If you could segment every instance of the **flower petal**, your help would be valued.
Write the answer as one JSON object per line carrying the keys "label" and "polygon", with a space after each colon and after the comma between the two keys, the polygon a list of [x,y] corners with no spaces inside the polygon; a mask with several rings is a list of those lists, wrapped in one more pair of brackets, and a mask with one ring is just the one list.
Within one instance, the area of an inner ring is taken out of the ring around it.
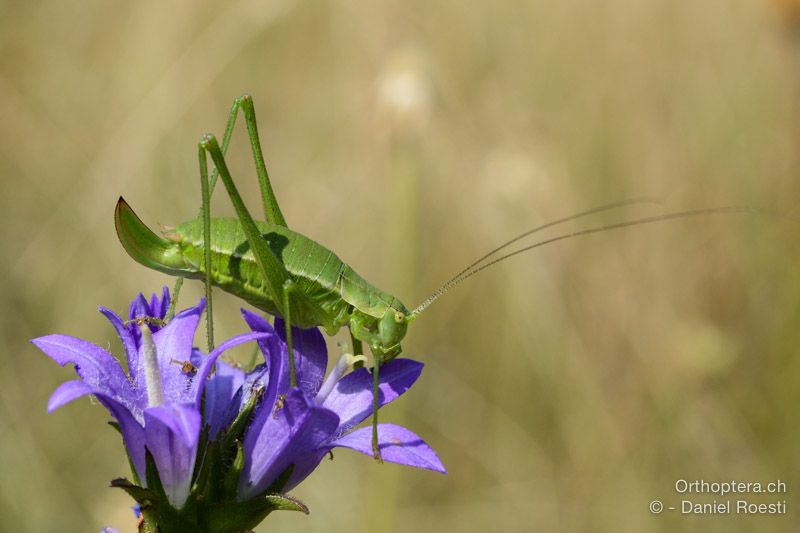
{"label": "flower petal", "polygon": [[50,412],[77,398],[87,394],[93,394],[103,406],[105,406],[118,423],[125,445],[134,468],[141,479],[144,479],[145,469],[145,441],[143,428],[132,413],[130,408],[115,397],[105,392],[91,387],[81,380],[74,380],[61,384],[51,396],[48,402],[48,411]]}
{"label": "flower petal", "polygon": [[161,298],[155,293],[152,295],[150,303],[150,311],[155,318],[164,319],[168,310],[171,301],[168,287],[164,286],[163,285]]}
{"label": "flower petal", "polygon": [[[338,436],[344,434],[370,416],[373,411],[373,376],[365,367],[354,371],[341,379],[325,400],[322,405],[338,414],[342,422],[337,432]],[[379,406],[385,405],[396,399],[412,386],[419,377],[424,365],[419,362],[408,359],[395,359],[381,365],[379,375]]]}
{"label": "flower petal", "polygon": [[131,403],[132,388],[124,372],[116,359],[105,350],[87,341],[64,335],[55,334],[33,339],[31,342],[60,365],[64,366],[69,363],[73,363],[77,374],[81,377],[86,384],[95,389],[126,404]]}
{"label": "flower petal", "polygon": [[161,370],[170,365],[177,366],[170,362],[174,360],[183,362],[191,359],[195,333],[199,323],[200,318],[205,306],[205,300],[201,299],[198,305],[184,310],[178,314],[164,327],[152,335],[158,353]]}
{"label": "flower petal", "polygon": [[335,413],[318,406],[299,389],[295,388],[290,391],[286,397],[283,406],[275,411],[269,405],[261,404],[245,436],[244,443],[245,463],[238,490],[239,498],[243,500],[253,497],[264,491],[295,461],[319,447],[331,436],[338,426],[339,420]]}
{"label": "flower petal", "polygon": [[138,318],[150,316],[150,310],[149,305],[147,301],[144,297],[141,291],[131,302],[129,308],[129,319],[132,320]]}
{"label": "flower petal", "polygon": [[248,342],[261,340],[267,335],[263,333],[253,332],[238,335],[232,338],[227,340],[214,349],[209,356],[205,358],[193,379],[189,388],[186,398],[198,405],[201,399],[203,390],[214,364],[222,353],[235,346]]}
{"label": "flower petal", "polygon": [[129,375],[133,376],[135,371],[138,366],[138,344],[136,338],[132,333],[130,328],[125,326],[123,320],[114,312],[100,305],[99,309],[102,314],[109,320],[116,331],[122,343],[126,353]]}
{"label": "flower petal", "polygon": [[[392,424],[378,424],[378,439],[381,455],[384,460],[404,465],[447,473],[436,452],[425,443],[421,438],[411,431],[403,427]],[[333,442],[333,446],[349,448],[369,456],[373,456],[372,445],[372,427],[363,427]]]}
{"label": "flower petal", "polygon": [[204,408],[205,422],[210,428],[209,437],[214,440],[221,429],[227,426],[232,422],[239,410],[241,403],[242,385],[245,380],[245,372],[220,360],[217,363],[216,374],[205,384]]}
{"label": "flower petal", "polygon": [[107,408],[118,423],[128,455],[140,480],[144,483],[146,470],[145,449],[145,435],[143,427],[134,417],[127,407],[103,394],[94,394],[100,403]]}
{"label": "flower petal", "polygon": [[268,372],[267,385],[261,402],[273,406],[279,393],[285,392],[289,386],[288,360],[285,356],[287,350],[283,349],[279,338],[270,324],[262,316],[245,309],[241,309],[244,320],[252,330],[264,333],[265,337],[259,340],[258,344],[264,356]]}
{"label": "flower petal", "polygon": [[[269,378],[263,401],[272,403],[278,394],[284,394],[290,389],[290,378],[288,360],[288,349],[285,343],[285,326],[282,318],[276,317],[274,329],[262,316],[242,308],[243,318],[252,330],[268,333],[276,337],[259,342],[269,369]],[[293,347],[298,385],[302,390],[311,396],[315,396],[322,384],[327,367],[327,349],[322,335],[316,327],[305,330],[293,327]]]}
{"label": "flower petal", "polygon": [[281,490],[284,493],[291,491],[293,489],[317,468],[324,457],[327,456],[332,446],[316,449],[295,460],[291,474],[286,484]]}
{"label": "flower petal", "polygon": [[[154,292],[149,303],[145,298],[143,294],[139,293],[135,299],[131,301],[129,309],[129,320],[133,320],[137,318],[146,317],[161,319],[165,318],[170,299],[167,287],[163,287],[161,300]],[[129,325],[128,327],[137,347],[141,345],[141,333],[136,325]],[[148,326],[153,334],[162,328],[160,324],[149,323]]]}
{"label": "flower petal", "polygon": [[165,402],[170,403],[185,403],[193,401],[194,396],[192,382],[198,373],[188,374],[183,371],[183,363],[192,362],[194,338],[205,304],[205,300],[201,299],[198,305],[184,310],[179,313],[165,326],[153,334],[153,340],[155,344],[158,358],[160,374]]}
{"label": "flower petal", "polygon": [[58,387],[51,396],[48,403],[48,411],[50,412],[77,398],[87,394],[94,394],[100,403],[108,410],[118,423],[122,437],[132,463],[137,474],[142,480],[145,473],[145,439],[143,429],[128,407],[119,402],[114,398],[101,391],[97,391],[80,380],[74,380],[64,383]]}
{"label": "flower petal", "polygon": [[[323,336],[318,328],[300,329],[293,326],[292,330],[293,350],[295,354],[295,362],[298,387],[312,397],[316,395],[322,384],[326,373],[328,360],[327,349]],[[285,332],[285,321],[280,317],[275,317],[275,330],[283,343],[286,343]]]}
{"label": "flower petal", "polygon": [[195,462],[201,424],[201,416],[194,405],[165,406],[149,408],[144,411],[146,446],[152,455],[168,500],[177,510],[182,507],[188,496]]}
{"label": "flower petal", "polygon": [[85,395],[95,393],[94,389],[86,384],[81,380],[73,380],[61,384],[51,395],[48,401],[47,412],[52,412],[62,406],[76,399]]}

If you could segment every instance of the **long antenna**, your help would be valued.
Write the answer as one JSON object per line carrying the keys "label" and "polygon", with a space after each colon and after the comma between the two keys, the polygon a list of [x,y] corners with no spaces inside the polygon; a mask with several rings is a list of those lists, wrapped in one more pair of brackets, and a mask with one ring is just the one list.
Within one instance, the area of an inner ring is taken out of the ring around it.
{"label": "long antenna", "polygon": [[[653,223],[674,219],[705,215],[740,213],[755,213],[760,211],[748,206],[734,206],[718,207],[689,210],[647,217],[599,226],[564,234],[541,241],[504,255],[480,266],[474,266],[469,267],[443,285],[411,312],[411,316],[415,317],[448,291],[463,281],[483,270],[500,262],[527,251],[555,242],[579,236],[638,225]],[[475,263],[479,263],[482,259]]]}
{"label": "long antenna", "polygon": [[451,278],[447,283],[456,280],[468,271],[491,256],[514,243],[532,234],[556,225],[571,221],[590,215],[599,213],[617,208],[640,204],[661,204],[662,200],[652,197],[638,197],[623,200],[599,206],[565,217],[548,222],[533,228],[518,235],[493,249],[467,266],[462,270]]}

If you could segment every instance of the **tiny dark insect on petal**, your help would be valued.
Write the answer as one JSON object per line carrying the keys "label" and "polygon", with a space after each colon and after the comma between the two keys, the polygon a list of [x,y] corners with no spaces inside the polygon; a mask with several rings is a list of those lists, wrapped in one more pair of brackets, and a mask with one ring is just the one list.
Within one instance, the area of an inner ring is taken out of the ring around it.
{"label": "tiny dark insect on petal", "polygon": [[276,400],[275,407],[273,413],[273,418],[277,420],[277,417],[278,411],[284,407],[286,395],[284,394],[280,394]]}

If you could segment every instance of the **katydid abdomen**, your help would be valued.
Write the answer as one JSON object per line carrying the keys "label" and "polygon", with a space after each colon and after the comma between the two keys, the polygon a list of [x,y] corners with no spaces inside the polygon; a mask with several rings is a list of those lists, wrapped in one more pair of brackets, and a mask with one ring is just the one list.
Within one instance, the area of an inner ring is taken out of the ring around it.
{"label": "katydid abdomen", "polygon": [[[295,297],[292,301],[291,324],[300,328],[323,327],[333,336],[342,326],[348,326],[355,338],[375,347],[378,342],[387,353],[402,339],[402,335],[388,343],[379,343],[379,322],[389,313],[393,321],[397,313],[408,315],[406,307],[396,298],[372,286],[330,250],[309,238],[285,227],[261,221],[255,221],[259,232],[271,251],[282,263],[295,285]],[[211,220],[211,244],[209,269],[205,268],[205,255],[202,220],[196,219],[166,230],[163,237],[154,234],[138,217],[124,200],[120,199],[115,215],[118,234],[125,249],[134,259],[144,265],[167,274],[196,279],[207,279],[214,285],[272,315],[280,315],[279,307],[271,296],[268,283],[257,263],[239,219],[219,218]]]}

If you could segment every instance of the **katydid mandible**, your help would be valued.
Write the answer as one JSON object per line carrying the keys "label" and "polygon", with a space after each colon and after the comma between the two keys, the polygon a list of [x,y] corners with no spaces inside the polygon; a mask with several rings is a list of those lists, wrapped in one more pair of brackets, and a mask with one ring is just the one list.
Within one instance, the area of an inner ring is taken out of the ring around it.
{"label": "katydid mandible", "polygon": [[[138,217],[121,196],[115,209],[115,225],[120,242],[133,259],[145,266],[179,278],[177,288],[184,277],[205,281],[209,351],[213,346],[212,284],[241,298],[262,311],[284,319],[288,349],[291,386],[297,386],[292,341],[292,326],[302,328],[323,327],[330,336],[344,326],[348,327],[356,356],[362,352],[362,342],[369,346],[373,354],[374,399],[372,444],[375,458],[380,459],[377,434],[378,389],[380,364],[399,355],[408,324],[450,288],[486,268],[520,253],[562,239],[629,226],[697,215],[753,211],[748,207],[730,206],[671,213],[595,227],[559,236],[527,246],[489,261],[489,257],[531,233],[570,220],[619,207],[649,201],[645,199],[626,200],[597,207],[532,229],[499,246],[463,270],[411,312],[398,298],[371,285],[331,251],[303,235],[289,229],[273,192],[261,149],[252,99],[248,94],[234,100],[221,147],[212,133],[205,135],[198,144],[202,203],[199,217],[175,227],[165,228],[163,237],[156,235]],[[239,111],[244,115],[260,187],[266,221],[255,221],[244,204],[226,164],[225,155]],[[236,212],[237,218],[210,218],[210,200],[217,178],[221,178]],[[209,155],[216,167],[209,176],[208,168]]]}

